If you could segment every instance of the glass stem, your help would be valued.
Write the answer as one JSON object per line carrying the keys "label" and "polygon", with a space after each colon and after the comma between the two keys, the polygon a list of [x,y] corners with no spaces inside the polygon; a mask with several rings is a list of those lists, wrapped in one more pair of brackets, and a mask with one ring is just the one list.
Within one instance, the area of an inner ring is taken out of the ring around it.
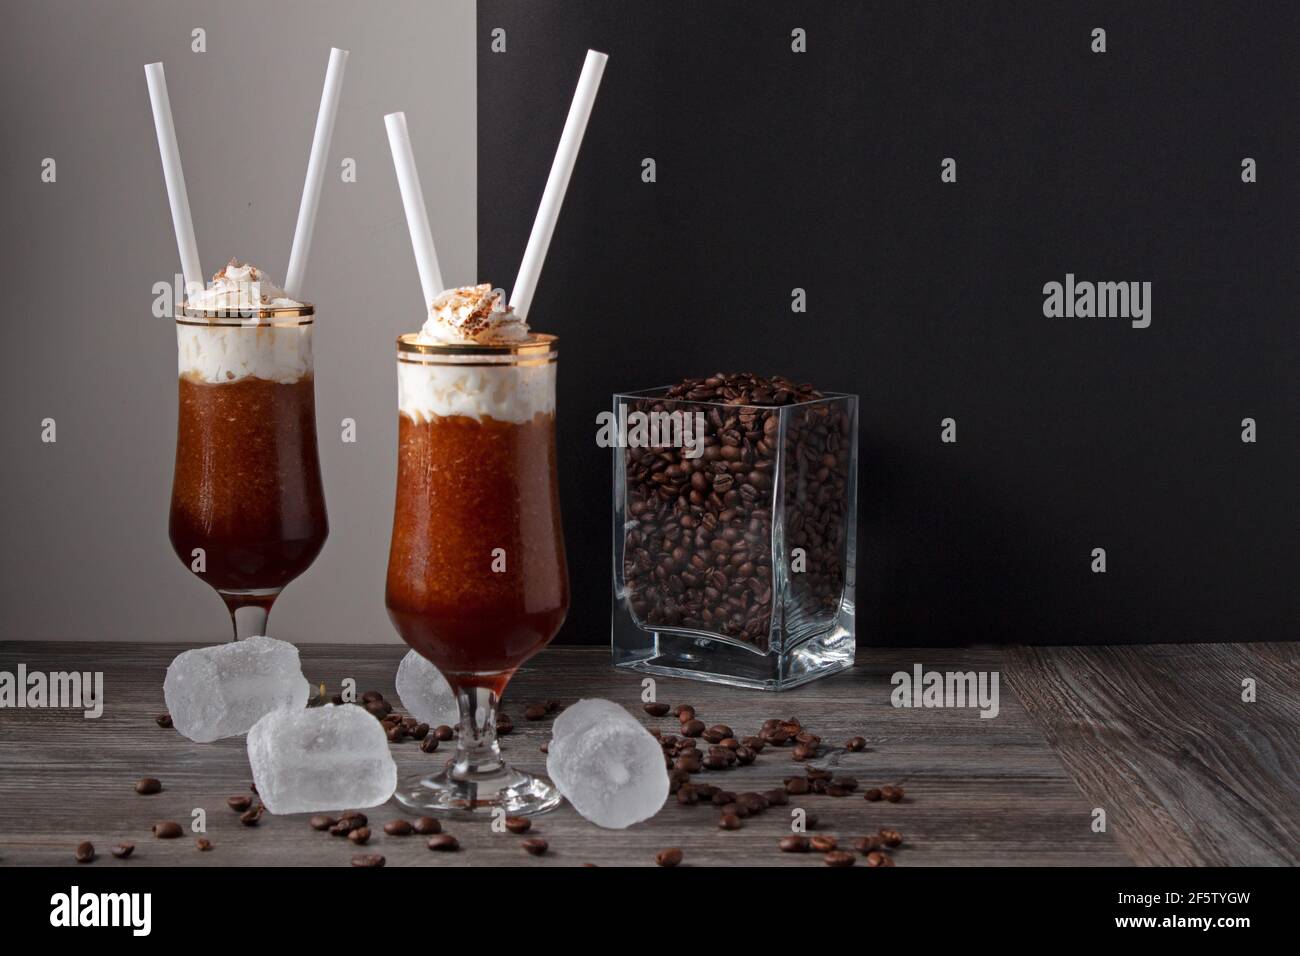
{"label": "glass stem", "polygon": [[456,755],[450,773],[453,780],[465,780],[495,772],[503,767],[497,736],[496,725],[499,697],[493,690],[480,687],[469,687],[456,690],[460,717]]}
{"label": "glass stem", "polygon": [[266,636],[269,613],[279,591],[269,593],[219,592],[231,615],[235,641],[255,636]]}

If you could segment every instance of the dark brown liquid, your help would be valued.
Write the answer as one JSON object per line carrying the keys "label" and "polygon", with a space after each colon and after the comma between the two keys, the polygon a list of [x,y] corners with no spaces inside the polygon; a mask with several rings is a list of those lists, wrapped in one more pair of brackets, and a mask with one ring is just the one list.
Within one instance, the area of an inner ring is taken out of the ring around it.
{"label": "dark brown liquid", "polygon": [[194,548],[204,548],[206,569],[200,576],[216,590],[280,589],[304,571],[321,551],[328,532],[317,446],[313,379],[309,376],[287,385],[253,377],[215,385],[180,377],[177,447],[169,530],[174,549],[185,565],[192,565]]}
{"label": "dark brown liquid", "polygon": [[443,416],[421,424],[399,415],[399,450],[396,503],[387,581],[387,607],[401,638],[434,663],[454,687],[481,686],[500,692],[515,669],[549,642],[560,628],[570,603],[559,509],[553,414],[539,414],[524,424]]}

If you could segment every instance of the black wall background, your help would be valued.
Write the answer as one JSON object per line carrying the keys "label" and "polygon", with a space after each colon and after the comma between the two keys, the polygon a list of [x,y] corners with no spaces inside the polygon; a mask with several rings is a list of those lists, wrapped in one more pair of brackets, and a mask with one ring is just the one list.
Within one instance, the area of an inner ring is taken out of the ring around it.
{"label": "black wall background", "polygon": [[[611,568],[610,451],[595,447],[596,417],[613,393],[721,370],[776,372],[861,396],[858,578],[859,644],[1056,643],[1295,639],[1300,618],[1300,389],[1297,385],[1300,224],[1300,5],[1196,3],[919,3],[479,0],[479,278],[512,284],[587,47],[611,57],[529,320],[560,337],[560,475],[574,603],[560,642],[607,642]],[[1151,328],[1134,330],[1125,319],[1044,318],[1042,285],[1070,272],[1080,279],[1153,282]],[[957,419],[958,443],[940,443],[940,419]],[[942,158],[958,160],[958,183],[940,183]],[[1107,29],[1108,53],[1090,53],[1092,28]],[[791,314],[792,288],[807,289],[808,313]],[[1106,548],[1108,573],[1090,572],[1092,548]],[[1258,443],[1241,442],[1242,418],[1258,420]],[[1241,182],[1242,158],[1257,159],[1259,182]],[[791,53],[792,28],[807,30],[808,53]],[[506,29],[507,53],[490,53],[491,30]],[[641,182],[642,158],[656,159],[658,182]]]}

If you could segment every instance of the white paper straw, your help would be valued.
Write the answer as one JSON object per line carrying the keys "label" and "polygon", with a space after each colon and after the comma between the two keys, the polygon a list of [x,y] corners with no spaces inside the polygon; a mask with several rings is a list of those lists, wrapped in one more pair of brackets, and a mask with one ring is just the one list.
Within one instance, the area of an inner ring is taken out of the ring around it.
{"label": "white paper straw", "polygon": [[526,319],[583,137],[593,106],[608,56],[593,50],[588,50],[586,58],[532,230],[510,298],[510,306],[521,319]]}
{"label": "white paper straw", "polygon": [[444,288],[404,113],[398,112],[384,116],[386,127],[413,249],[420,278],[426,311]]}
{"label": "white paper straw", "polygon": [[159,62],[146,65],[145,70],[170,206],[182,269],[187,288],[204,288],[204,282],[191,213],[167,89],[163,64]]}
{"label": "white paper straw", "polygon": [[284,289],[289,298],[302,300],[302,290],[326,169],[348,54],[347,50],[332,48],[329,59],[296,227],[292,243]]}

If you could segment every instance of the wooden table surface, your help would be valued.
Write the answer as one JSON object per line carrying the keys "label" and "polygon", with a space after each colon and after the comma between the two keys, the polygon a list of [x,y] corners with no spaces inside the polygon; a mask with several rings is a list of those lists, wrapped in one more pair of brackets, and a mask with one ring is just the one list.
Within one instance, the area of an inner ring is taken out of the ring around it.
{"label": "wooden table surface", "polygon": [[[897,865],[1014,865],[1297,864],[1300,854],[1300,648],[1289,644],[861,650],[854,669],[780,695],[659,677],[658,700],[695,705],[701,719],[750,735],[767,717],[796,717],[831,746],[861,734],[869,743],[864,753],[831,752],[837,771],[857,778],[863,788],[898,783],[907,793],[901,804],[813,794],[790,800],[820,818],[816,829],[846,842],[888,826],[905,834]],[[102,718],[86,721],[78,710],[0,709],[0,865],[72,865],[76,843],[90,839],[100,854],[93,866],[202,865],[347,865],[357,852],[383,853],[389,865],[652,865],[658,849],[680,846],[689,865],[822,866],[819,855],[780,854],[776,842],[790,830],[789,806],[748,818],[739,831],[721,831],[714,807],[667,804],[654,819],[625,831],[601,830],[566,806],[534,820],[533,834],[548,839],[551,851],[541,859],[524,855],[517,835],[495,833],[483,820],[451,820],[443,824],[462,844],[461,853],[429,853],[420,837],[387,837],[378,825],[402,815],[394,804],[368,810],[374,834],[366,851],[308,826],[305,815],[265,816],[255,829],[241,825],[224,798],[249,791],[250,775],[242,737],[199,745],[157,725],[165,667],[184,645],[0,642],[0,671],[104,671],[106,703]],[[524,705],[547,699],[610,698],[629,707],[646,725],[676,731],[676,719],[652,719],[640,709],[640,676],[612,669],[604,648],[552,647],[519,671],[504,700],[516,730],[503,740],[508,758],[529,771],[543,771],[550,720],[525,721]],[[976,710],[893,708],[890,676],[919,662],[928,670],[993,670],[1001,674],[1000,714],[983,720]],[[335,690],[346,676],[396,702],[393,677],[405,646],[306,645],[301,648],[305,674]],[[801,769],[788,750],[768,747],[752,766],[696,775],[696,779],[736,791],[771,789]],[[198,852],[192,834],[170,842],[151,837],[151,824],[172,819],[187,827],[196,807],[205,810],[212,851]],[[426,755],[410,740],[391,746],[401,775],[444,762],[448,751]],[[161,778],[163,792],[141,797],[132,787],[142,775]],[[129,861],[113,860],[106,851],[122,839],[137,845]],[[1258,700],[1242,702],[1244,678],[1256,680]],[[1095,807],[1106,810],[1106,832],[1093,832]]]}

